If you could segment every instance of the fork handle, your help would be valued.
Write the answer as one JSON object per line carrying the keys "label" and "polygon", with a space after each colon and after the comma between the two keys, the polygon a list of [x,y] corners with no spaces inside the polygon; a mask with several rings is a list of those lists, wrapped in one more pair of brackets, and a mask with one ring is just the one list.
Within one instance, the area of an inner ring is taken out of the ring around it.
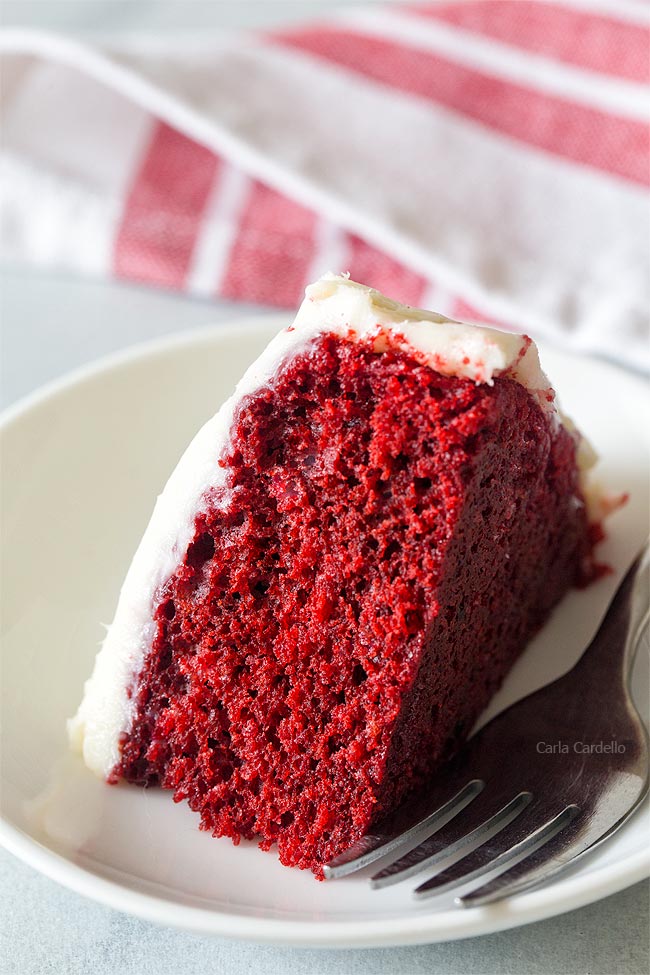
{"label": "fork handle", "polygon": [[636,651],[642,631],[650,619],[649,597],[650,593],[650,541],[646,541],[618,588],[599,629],[577,665],[581,669],[596,668],[601,681],[606,672],[616,682],[628,685]]}

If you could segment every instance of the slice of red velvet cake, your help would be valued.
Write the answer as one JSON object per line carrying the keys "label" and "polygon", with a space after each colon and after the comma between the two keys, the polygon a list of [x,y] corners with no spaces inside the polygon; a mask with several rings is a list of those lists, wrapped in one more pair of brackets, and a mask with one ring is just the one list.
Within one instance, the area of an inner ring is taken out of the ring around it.
{"label": "slice of red velvet cake", "polygon": [[111,781],[162,785],[200,814],[202,827],[219,836],[257,838],[265,849],[277,842],[281,862],[315,870],[347,847],[443,762],[468,732],[528,640],[563,594],[589,570],[590,544],[581,477],[580,438],[558,412],[534,345],[525,337],[458,323],[396,304],[346,278],[329,275],[309,288],[294,325],[279,335],[246,374],[234,395],[194,439],[164,490],[126,578],[116,613],[76,717],[70,723],[71,738],[91,768]]}

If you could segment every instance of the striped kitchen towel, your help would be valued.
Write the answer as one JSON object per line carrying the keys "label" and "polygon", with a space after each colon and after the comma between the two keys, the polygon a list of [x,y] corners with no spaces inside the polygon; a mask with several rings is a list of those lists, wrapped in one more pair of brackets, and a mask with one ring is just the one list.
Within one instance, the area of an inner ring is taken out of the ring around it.
{"label": "striped kitchen towel", "polygon": [[650,367],[648,336],[650,219],[649,8],[639,0],[467,0],[354,8],[318,23],[270,34],[212,35],[201,38],[134,38],[95,44],[26,31],[4,31],[0,47],[3,52],[1,246],[5,259],[144,282],[185,292],[290,307],[298,304],[305,284],[327,270],[345,270],[397,298],[457,317],[488,319],[579,350],[596,352],[638,367]]}

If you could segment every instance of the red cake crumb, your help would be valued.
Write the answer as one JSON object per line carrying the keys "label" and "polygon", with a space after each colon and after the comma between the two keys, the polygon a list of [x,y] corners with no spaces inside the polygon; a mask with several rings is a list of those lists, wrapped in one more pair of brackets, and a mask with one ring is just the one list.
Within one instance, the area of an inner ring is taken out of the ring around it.
{"label": "red cake crumb", "polygon": [[322,873],[321,865],[344,850],[446,760],[466,735],[534,631],[589,564],[590,542],[577,476],[575,441],[563,426],[555,426],[524,387],[511,378],[497,378],[492,386],[442,376],[400,349],[376,354],[370,342],[349,342],[325,333],[281,367],[273,383],[241,401],[226,458],[227,485],[207,498],[182,565],[156,597],[156,637],[133,692],[137,706],[133,732],[122,740],[122,758],[112,777],[147,785],[159,783],[201,815],[201,826],[219,836],[256,838],[265,849],[276,843],[281,861]]}

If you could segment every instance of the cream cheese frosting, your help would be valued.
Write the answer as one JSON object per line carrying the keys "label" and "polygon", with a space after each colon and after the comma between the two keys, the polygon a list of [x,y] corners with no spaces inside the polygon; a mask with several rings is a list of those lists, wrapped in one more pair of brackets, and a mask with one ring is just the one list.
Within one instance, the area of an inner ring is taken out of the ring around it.
{"label": "cream cheese frosting", "polygon": [[551,385],[541,369],[536,346],[528,337],[487,327],[460,323],[433,312],[403,305],[385,297],[375,290],[352,281],[343,275],[328,274],[306,289],[306,296],[299,310],[293,327],[298,330],[313,329],[332,332],[353,339],[375,338],[375,347],[379,353],[389,346],[403,348],[441,374],[472,379],[478,383],[492,383],[495,376],[506,374],[518,381],[536,395],[545,409],[551,409],[554,397]]}
{"label": "cream cheese frosting", "polygon": [[195,520],[209,491],[225,484],[226,472],[216,461],[227,449],[235,411],[243,398],[270,383],[282,363],[305,348],[322,333],[333,333],[351,341],[372,340],[377,353],[389,347],[403,348],[441,374],[492,384],[496,377],[506,375],[522,384],[536,397],[543,409],[559,418],[552,389],[540,366],[536,347],[529,338],[491,328],[455,322],[433,312],[416,309],[391,301],[372,289],[353,282],[345,275],[328,274],[309,287],[293,324],[278,334],[243,376],[234,393],[198,433],[188,447],[155,504],[153,514],[124,581],[113,621],[103,642],[77,714],[67,723],[71,743],[94,772],[107,777],[119,761],[119,736],[130,729],[134,707],[128,693],[140,671],[152,643],[155,627],[152,617],[158,593],[178,567],[192,538]]}

